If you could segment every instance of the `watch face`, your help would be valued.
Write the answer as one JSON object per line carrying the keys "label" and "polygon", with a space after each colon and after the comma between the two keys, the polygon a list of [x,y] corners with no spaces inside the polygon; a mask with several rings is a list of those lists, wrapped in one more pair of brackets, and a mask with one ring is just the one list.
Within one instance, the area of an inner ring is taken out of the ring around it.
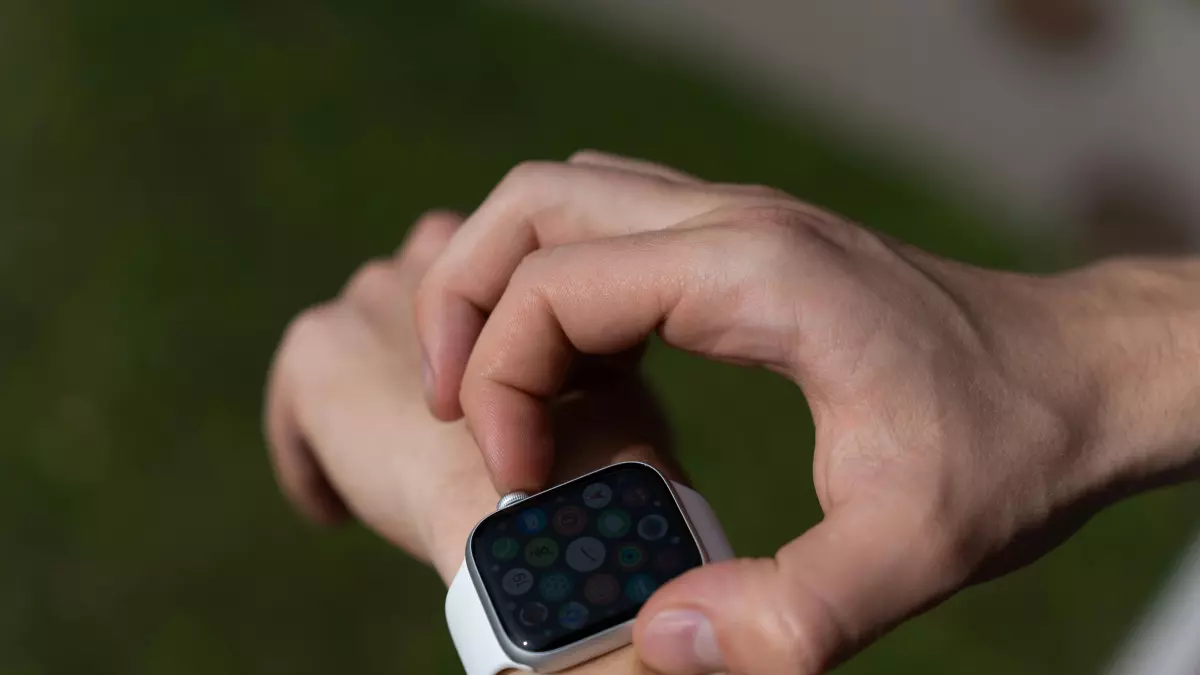
{"label": "watch face", "polygon": [[685,571],[702,564],[701,553],[664,479],[654,470],[640,463],[621,463],[548,490],[490,515],[475,528],[469,548],[477,572],[502,628],[512,643],[529,652],[547,652],[582,640],[635,617],[654,590]]}

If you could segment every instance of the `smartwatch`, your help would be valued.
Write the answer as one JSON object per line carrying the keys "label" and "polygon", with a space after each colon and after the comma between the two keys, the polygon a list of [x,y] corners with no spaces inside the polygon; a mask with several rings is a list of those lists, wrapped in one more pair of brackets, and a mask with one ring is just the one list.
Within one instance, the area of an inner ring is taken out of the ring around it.
{"label": "smartwatch", "polygon": [[667,479],[653,467],[637,461],[615,464],[514,502],[506,496],[499,509],[478,523],[467,540],[465,559],[450,587],[446,602],[446,615],[452,639],[468,675],[496,675],[506,668],[548,674],[568,668],[631,643],[634,617],[655,589],[690,569],[734,556],[713,510],[698,492]]}

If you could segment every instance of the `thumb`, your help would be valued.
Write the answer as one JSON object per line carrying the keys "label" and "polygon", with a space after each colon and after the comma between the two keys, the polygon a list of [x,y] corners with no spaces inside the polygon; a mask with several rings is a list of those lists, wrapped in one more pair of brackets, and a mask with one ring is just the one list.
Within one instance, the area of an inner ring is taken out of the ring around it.
{"label": "thumb", "polygon": [[651,598],[635,623],[635,644],[644,663],[667,675],[696,675],[723,671],[737,675],[814,675],[826,671],[889,628],[944,598],[961,580],[946,546],[937,544],[937,537],[922,536],[916,519],[905,519],[902,510],[877,508],[850,510],[846,507],[782,548],[773,559],[741,559],[698,568],[674,580]]}

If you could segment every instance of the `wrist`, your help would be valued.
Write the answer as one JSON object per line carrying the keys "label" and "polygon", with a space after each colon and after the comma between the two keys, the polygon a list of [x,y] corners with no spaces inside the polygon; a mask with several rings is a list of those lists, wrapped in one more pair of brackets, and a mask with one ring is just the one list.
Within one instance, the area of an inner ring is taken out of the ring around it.
{"label": "wrist", "polygon": [[494,509],[499,498],[483,470],[481,460],[480,465],[475,471],[463,474],[453,487],[448,486],[444,497],[427,506],[421,527],[424,556],[446,585],[450,584],[464,560],[468,536],[476,524]]}
{"label": "wrist", "polygon": [[1200,472],[1200,262],[1119,259],[1093,265],[1060,277],[1068,291],[1064,317],[1080,362],[1088,375],[1081,379],[1097,389],[1086,397],[1093,403],[1088,437],[1089,453],[1115,490],[1135,491],[1184,479]]}

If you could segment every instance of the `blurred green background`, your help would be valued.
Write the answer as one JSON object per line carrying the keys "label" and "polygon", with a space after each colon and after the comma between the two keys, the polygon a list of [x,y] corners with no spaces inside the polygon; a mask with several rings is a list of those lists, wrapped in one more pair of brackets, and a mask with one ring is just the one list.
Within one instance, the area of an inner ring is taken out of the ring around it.
{"label": "blurred green background", "polygon": [[[271,353],[287,321],[303,307],[333,295],[360,261],[393,250],[416,215],[430,206],[472,207],[508,167],[525,158],[562,158],[581,146],[650,157],[714,179],[770,183],[925,247],[976,263],[1009,267],[1046,266],[1055,243],[1017,238],[1010,222],[809,119],[786,125],[698,76],[583,30],[499,5],[395,1],[5,0],[0,3],[0,418],[0,673],[455,673],[459,671],[441,617],[444,590],[434,575],[358,527],[321,534],[295,518],[275,490],[258,430],[262,384]],[[906,626],[843,668],[845,673],[1090,673],[1099,671],[1167,574],[1195,521],[1195,486],[1144,496],[1103,514],[1067,545],[1031,569],[966,593]],[[740,553],[768,554],[820,516],[810,486],[811,422],[795,388],[775,378],[655,349],[648,364],[676,422],[684,462],[720,512]]]}

